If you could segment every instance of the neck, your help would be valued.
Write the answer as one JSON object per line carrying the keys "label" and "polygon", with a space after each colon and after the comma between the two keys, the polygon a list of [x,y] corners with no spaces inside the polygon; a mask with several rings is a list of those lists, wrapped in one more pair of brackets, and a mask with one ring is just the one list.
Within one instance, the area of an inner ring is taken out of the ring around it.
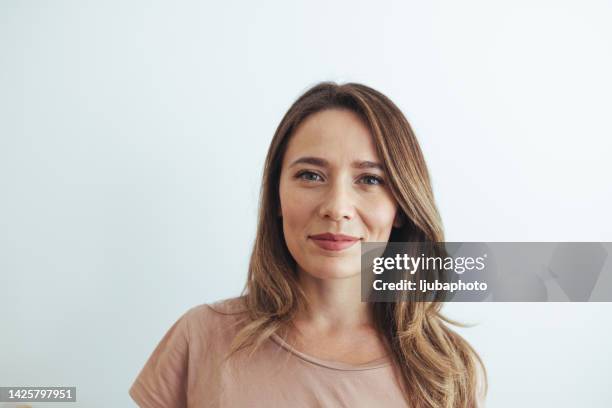
{"label": "neck", "polygon": [[370,327],[374,324],[368,302],[361,302],[361,283],[359,274],[347,278],[329,279],[318,278],[298,268],[299,283],[307,297],[309,303],[296,315],[296,320],[325,331],[330,330],[340,330]]}

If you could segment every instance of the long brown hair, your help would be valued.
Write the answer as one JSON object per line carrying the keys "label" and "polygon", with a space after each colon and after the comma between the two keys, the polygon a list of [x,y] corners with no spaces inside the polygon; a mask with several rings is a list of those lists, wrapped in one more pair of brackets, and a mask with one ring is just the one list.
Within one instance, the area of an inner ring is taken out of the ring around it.
{"label": "long brown hair", "polygon": [[[390,189],[406,222],[399,228],[393,228],[389,242],[444,242],[444,236],[441,220],[435,204],[428,171],[420,147],[408,121],[395,104],[383,94],[362,84],[350,83],[340,85],[330,82],[323,82],[312,87],[296,100],[282,119],[273,137],[266,158],[260,195],[257,233],[249,264],[248,279],[242,295],[250,320],[237,334],[233,340],[229,355],[248,347],[253,352],[274,333],[281,332],[308,300],[297,282],[296,264],[285,243],[281,219],[277,215],[280,211],[279,188],[281,165],[288,141],[295,130],[309,115],[331,108],[348,109],[357,114],[369,128],[386,171]],[[412,407],[471,408],[477,406],[480,378],[484,379],[482,394],[487,393],[486,371],[481,359],[472,347],[445,323],[463,326],[446,318],[440,313],[442,302],[372,302],[370,306],[377,328],[387,343],[400,370],[407,404]]]}

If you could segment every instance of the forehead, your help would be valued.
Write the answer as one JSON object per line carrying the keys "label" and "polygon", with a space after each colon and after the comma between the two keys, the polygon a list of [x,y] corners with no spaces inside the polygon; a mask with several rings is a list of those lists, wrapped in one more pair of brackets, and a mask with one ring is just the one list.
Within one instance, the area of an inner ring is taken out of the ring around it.
{"label": "forehead", "polygon": [[357,159],[376,161],[378,157],[372,135],[366,125],[356,113],[343,109],[328,109],[311,115],[302,122],[291,137],[286,150],[284,162],[303,155],[309,155],[327,158],[331,162],[344,159],[351,160]]}

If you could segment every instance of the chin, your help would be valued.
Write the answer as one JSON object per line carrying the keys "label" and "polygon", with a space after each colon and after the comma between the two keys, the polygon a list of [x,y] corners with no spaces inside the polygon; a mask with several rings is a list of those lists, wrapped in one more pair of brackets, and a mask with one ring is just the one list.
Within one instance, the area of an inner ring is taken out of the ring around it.
{"label": "chin", "polygon": [[355,264],[344,260],[341,262],[325,262],[313,264],[304,269],[308,274],[319,279],[342,279],[354,277],[360,274],[360,263]]}

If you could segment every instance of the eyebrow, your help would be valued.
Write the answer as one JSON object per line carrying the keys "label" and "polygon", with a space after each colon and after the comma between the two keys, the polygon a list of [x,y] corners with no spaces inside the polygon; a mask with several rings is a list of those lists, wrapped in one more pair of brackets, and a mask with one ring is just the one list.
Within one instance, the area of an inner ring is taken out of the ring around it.
{"label": "eyebrow", "polygon": [[[300,163],[309,164],[321,167],[330,167],[329,162],[323,158],[308,156],[299,158],[291,163],[290,168]],[[362,169],[366,169],[375,168],[384,171],[383,166],[379,163],[371,161],[361,161],[357,160],[352,162],[351,165],[354,168]]]}

